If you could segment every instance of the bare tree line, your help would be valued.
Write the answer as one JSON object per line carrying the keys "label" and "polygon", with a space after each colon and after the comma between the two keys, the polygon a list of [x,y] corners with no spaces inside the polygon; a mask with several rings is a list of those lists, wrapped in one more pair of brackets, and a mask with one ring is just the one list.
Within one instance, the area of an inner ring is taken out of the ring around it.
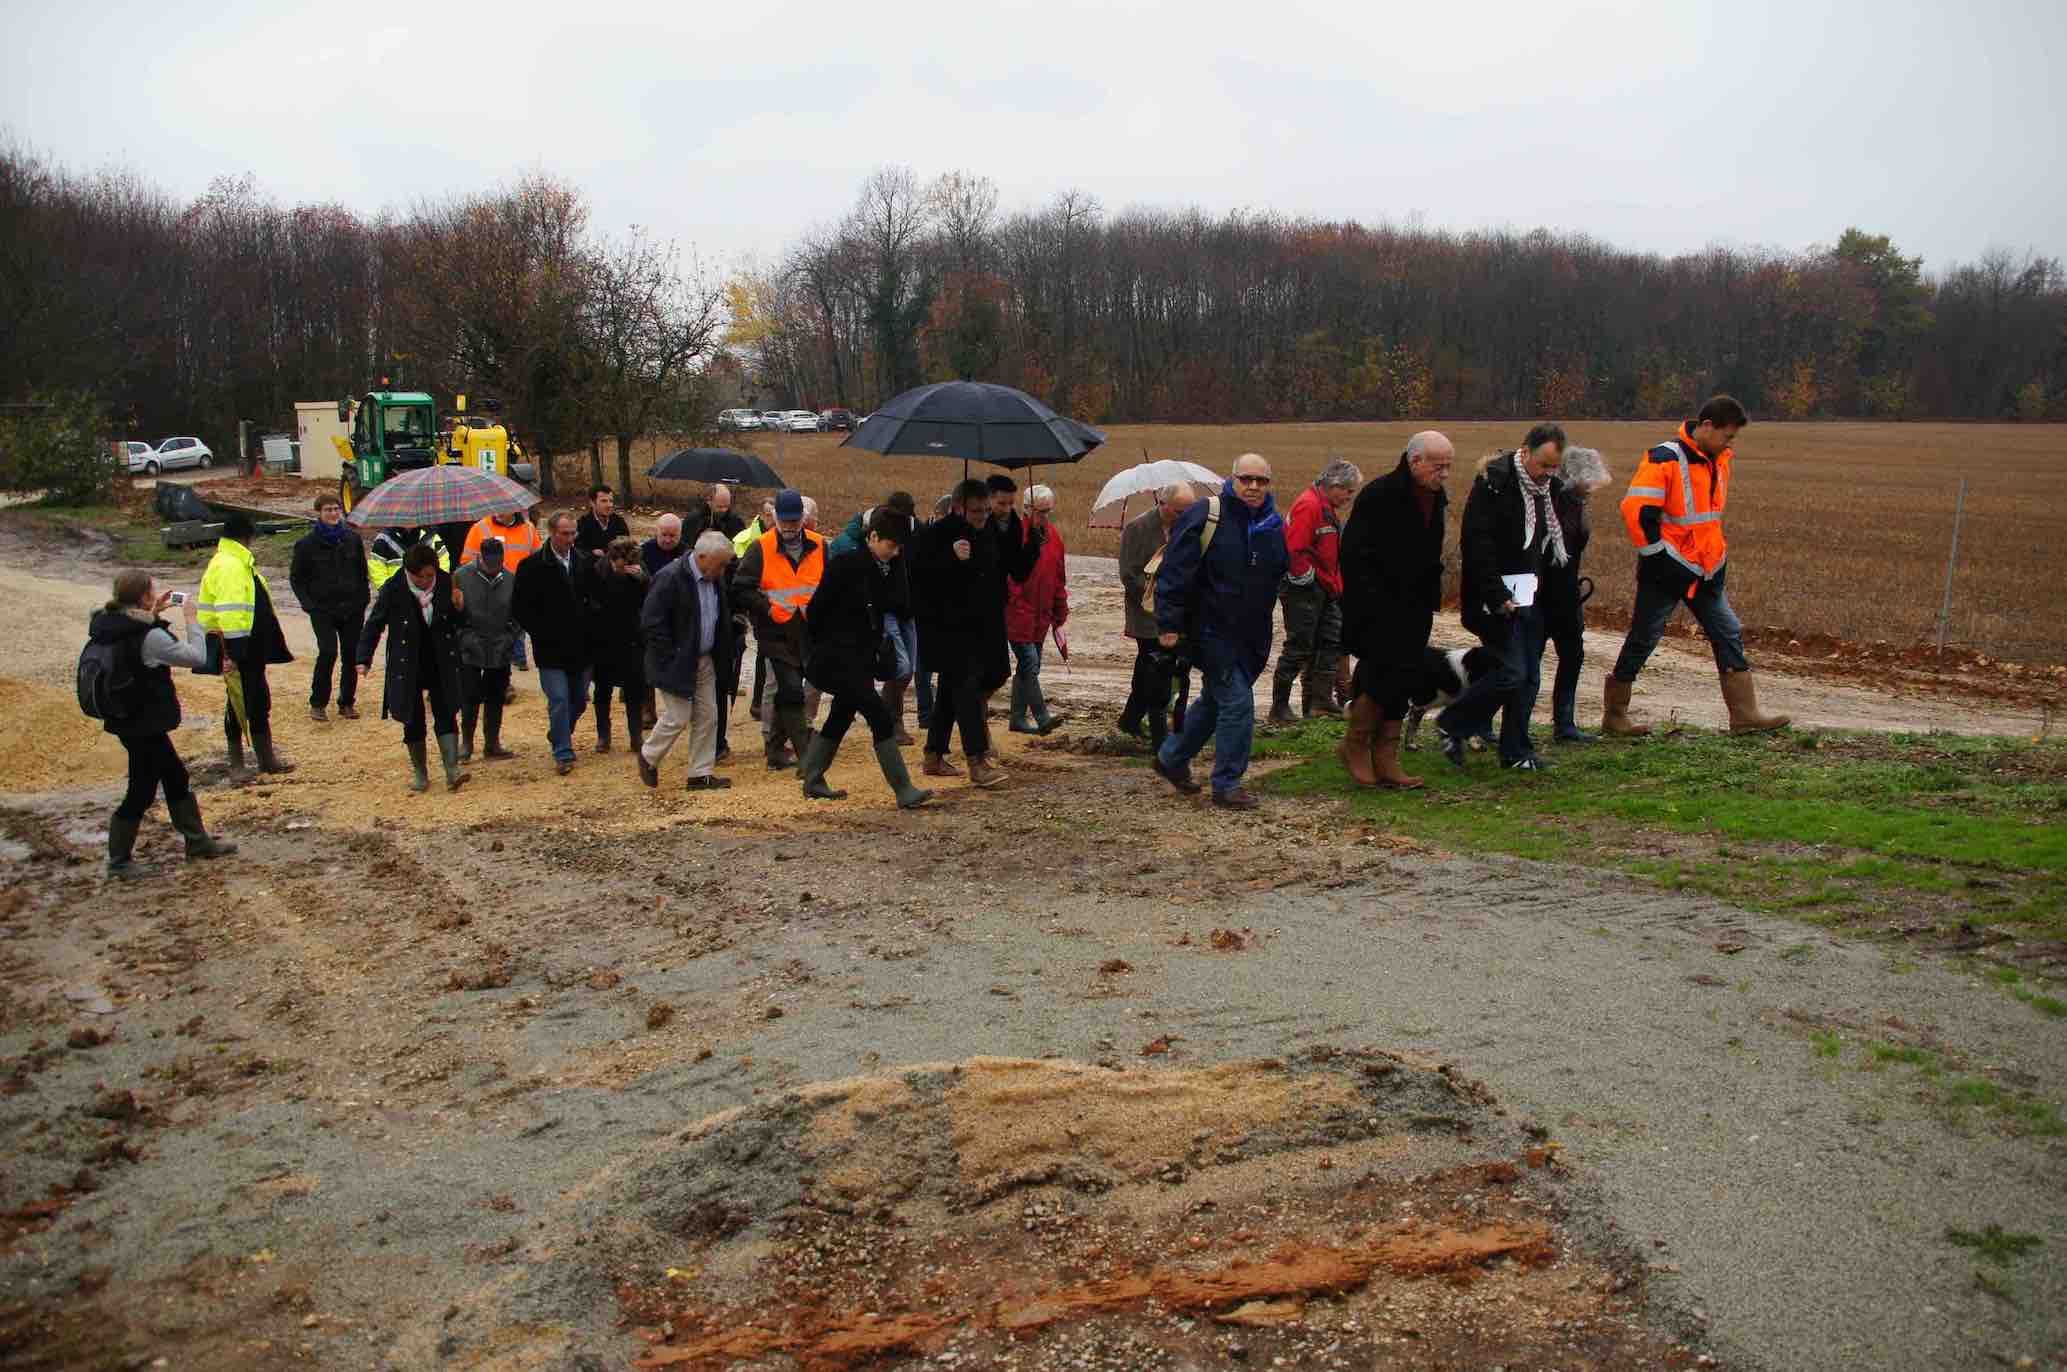
{"label": "bare tree line", "polygon": [[758,381],[785,403],[864,407],[922,381],[981,376],[1022,386],[1071,414],[1097,420],[1388,419],[1425,415],[1651,417],[1682,413],[1707,392],[1729,390],[1763,413],[1793,417],[2067,418],[2067,283],[2058,260],[1995,251],[1931,277],[1885,237],[1848,228],[1833,245],[1792,252],[1718,247],[1674,258],[1621,250],[1577,234],[1443,231],[1306,220],[1268,214],[1106,208],[1085,192],[1067,189],[1042,208],[1002,213],[994,182],[957,172],[923,185],[907,168],[873,172],[844,221],[804,235],[778,263],[735,284],[739,344]]}
{"label": "bare tree line", "polygon": [[530,177],[508,188],[368,218],[336,205],[280,207],[248,180],[222,180],[184,207],[131,174],[71,175],[15,148],[0,148],[0,384],[9,399],[89,394],[129,436],[193,432],[229,453],[240,419],[286,428],[296,401],[345,397],[389,377],[397,387],[496,395],[519,436],[543,452],[591,451],[601,479],[601,443],[614,441],[619,484],[629,486],[632,442],[647,432],[701,423],[727,314],[723,287],[644,232],[596,236],[580,192],[548,177]]}
{"label": "bare tree line", "polygon": [[899,166],[869,174],[848,217],[802,235],[776,264],[717,285],[648,234],[598,235],[580,191],[545,175],[487,192],[369,216],[338,205],[279,206],[249,180],[222,180],[185,205],[131,173],[73,174],[17,147],[0,147],[0,401],[88,393],[132,436],[194,431],[226,447],[240,418],[284,427],[296,401],[353,394],[387,375],[399,385],[498,395],[521,438],[547,453],[589,451],[599,476],[608,442],[625,485],[636,436],[708,425],[722,392],[744,388],[768,404],[867,408],[920,381],[970,376],[1010,381],[1088,420],[1390,419],[1419,416],[1669,416],[1719,388],[1774,416],[2067,418],[2067,283],[2058,260],[1997,251],[1931,275],[1884,237],[1848,229],[1834,245],[1790,252],[1720,248],[1668,259],[1551,231],[1462,233],[1243,213],[1108,207],[1074,189],[1037,208],[1006,211],[988,178],[957,172],[926,182]]}

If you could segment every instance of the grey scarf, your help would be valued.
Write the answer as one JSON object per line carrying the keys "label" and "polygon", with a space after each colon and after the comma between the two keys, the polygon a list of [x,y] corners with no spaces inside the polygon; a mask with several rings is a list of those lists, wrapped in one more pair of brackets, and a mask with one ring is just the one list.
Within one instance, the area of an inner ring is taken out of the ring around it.
{"label": "grey scarf", "polygon": [[1569,560],[1552,494],[1552,479],[1547,476],[1539,482],[1532,479],[1527,472],[1521,451],[1517,450],[1511,459],[1514,472],[1524,492],[1524,548],[1535,548],[1539,500],[1541,504],[1545,528],[1544,548],[1552,566],[1563,567]]}

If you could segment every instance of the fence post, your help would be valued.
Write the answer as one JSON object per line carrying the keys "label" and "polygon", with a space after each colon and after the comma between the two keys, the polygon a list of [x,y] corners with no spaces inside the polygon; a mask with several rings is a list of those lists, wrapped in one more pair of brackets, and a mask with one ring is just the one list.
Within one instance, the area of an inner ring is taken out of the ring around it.
{"label": "fence post", "polygon": [[1944,648],[1949,619],[1952,591],[1968,479],[1962,476],[1958,490],[1954,524],[1938,627],[1937,649],[1941,654]]}

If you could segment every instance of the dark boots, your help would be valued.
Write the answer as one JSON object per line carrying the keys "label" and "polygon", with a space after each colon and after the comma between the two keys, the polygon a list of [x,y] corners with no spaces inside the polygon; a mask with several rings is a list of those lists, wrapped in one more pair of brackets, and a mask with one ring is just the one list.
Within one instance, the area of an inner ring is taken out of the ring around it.
{"label": "dark boots", "polygon": [[251,729],[252,748],[261,773],[282,774],[295,771],[295,764],[283,759],[274,748],[269,724],[254,724]]}
{"label": "dark boots", "polygon": [[799,767],[803,795],[808,798],[834,800],[846,798],[846,791],[832,788],[825,782],[825,774],[837,749],[837,744],[831,741],[822,733],[813,732],[802,751]]}
{"label": "dark boots", "polygon": [[[593,703],[597,741],[595,751],[599,753],[608,753],[612,748],[612,722],[609,696],[599,690]],[[628,705],[628,713],[637,707]]]}
{"label": "dark boots", "polygon": [[459,740],[456,734],[441,734],[437,739],[448,791],[456,791],[470,779],[469,774],[461,770],[459,764]]}
{"label": "dark boots", "polygon": [[1306,718],[1323,717],[1340,717],[1342,713],[1334,698],[1335,679],[1332,670],[1324,674],[1316,668],[1310,666],[1300,682],[1302,716]]}
{"label": "dark boots", "polygon": [[228,856],[238,851],[235,843],[217,839],[207,833],[203,824],[197,799],[190,794],[182,800],[168,806],[171,823],[184,839],[186,856],[189,860],[212,859]]}
{"label": "dark boots", "polygon": [[1299,718],[1292,713],[1290,701],[1294,678],[1278,675],[1273,678],[1272,702],[1266,722],[1272,725],[1287,725],[1297,723]]}
{"label": "dark boots", "polygon": [[899,809],[914,809],[926,803],[933,795],[931,791],[919,788],[912,781],[906,764],[895,740],[887,739],[874,744],[874,751],[885,780],[891,785]]}
{"label": "dark boots", "polygon": [[502,701],[484,702],[482,707],[485,736],[484,757],[488,759],[503,759],[515,756],[513,751],[503,747],[500,736],[505,706]]}
{"label": "dark boots", "polygon": [[113,880],[133,880],[149,874],[149,869],[135,862],[132,855],[139,828],[138,822],[116,815],[110,818],[106,875]]}
{"label": "dark boots", "polygon": [[248,772],[248,766],[242,729],[237,726],[233,718],[225,715],[225,732],[227,756],[227,768],[234,778]]}
{"label": "dark boots", "polygon": [[910,679],[887,681],[881,689],[881,696],[893,722],[896,743],[902,746],[910,746],[917,741],[905,728],[903,723],[904,701]]}
{"label": "dark boots", "polygon": [[427,746],[424,740],[405,740],[405,748],[412,764],[412,778],[410,789],[417,793],[427,792],[429,785]]}

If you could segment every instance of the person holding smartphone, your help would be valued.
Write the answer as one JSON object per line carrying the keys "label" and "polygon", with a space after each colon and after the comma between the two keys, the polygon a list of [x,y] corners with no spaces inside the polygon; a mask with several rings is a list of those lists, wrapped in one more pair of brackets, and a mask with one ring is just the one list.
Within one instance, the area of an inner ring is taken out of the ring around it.
{"label": "person holding smartphone", "polygon": [[[122,666],[112,675],[117,687],[103,728],[121,742],[128,755],[128,787],[110,819],[107,870],[110,879],[129,880],[147,874],[132,858],[142,818],[161,789],[173,827],[183,836],[188,859],[214,859],[234,853],[237,846],[208,835],[186,769],[170,737],[182,720],[171,668],[198,669],[208,662],[207,634],[199,622],[199,608],[182,593],[160,590],[147,572],[130,568],[114,577],[111,599],[90,620],[89,641],[113,648]],[[162,614],[175,606],[184,613],[185,641],[175,636]]]}

